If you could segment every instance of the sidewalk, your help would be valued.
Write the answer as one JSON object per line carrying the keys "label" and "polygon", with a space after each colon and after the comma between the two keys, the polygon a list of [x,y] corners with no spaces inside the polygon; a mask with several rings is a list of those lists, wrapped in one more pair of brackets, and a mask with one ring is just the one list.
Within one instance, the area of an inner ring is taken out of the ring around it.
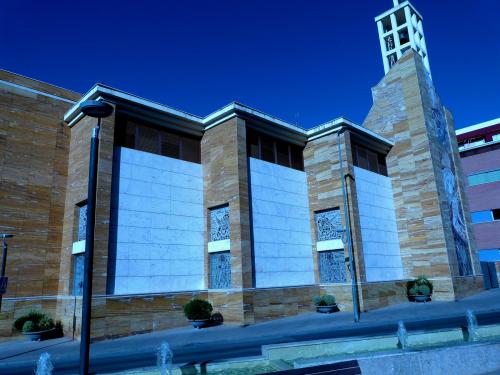
{"label": "sidewalk", "polygon": [[[93,370],[100,372],[155,365],[156,361],[156,350],[162,341],[167,341],[173,350],[175,363],[197,362],[255,355],[260,355],[261,345],[277,343],[339,337],[389,334],[397,331],[397,321],[404,320],[408,330],[425,328],[430,329],[461,326],[465,324],[465,311],[470,308],[477,314],[480,325],[500,321],[500,289],[493,289],[456,302],[405,303],[361,314],[361,320],[358,324],[352,322],[352,313],[319,314],[309,313],[244,327],[231,325],[225,325],[198,330],[186,327],[98,342],[91,345],[91,361]],[[37,359],[43,351],[50,353],[55,367],[55,374],[76,373],[79,360],[79,342],[64,338],[40,342],[15,341],[0,343],[0,374],[19,374],[32,373]]]}

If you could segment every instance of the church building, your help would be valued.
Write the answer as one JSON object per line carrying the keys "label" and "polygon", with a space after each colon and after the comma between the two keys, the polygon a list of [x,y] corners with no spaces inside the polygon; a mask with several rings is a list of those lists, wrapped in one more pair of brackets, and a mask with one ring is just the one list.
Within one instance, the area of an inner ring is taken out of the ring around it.
{"label": "church building", "polygon": [[373,106],[360,125],[341,117],[307,130],[235,101],[206,116],[193,115],[98,83],[83,95],[4,71],[0,71],[0,232],[12,233],[6,271],[10,281],[1,305],[0,336],[11,336],[13,320],[31,308],[41,309],[62,322],[67,336],[79,336],[86,231],[90,136],[97,120],[84,115],[79,104],[87,100],[105,101],[114,107],[113,115],[102,120],[98,161],[92,316],[92,337],[97,338],[114,337],[187,325],[182,306],[194,296],[209,300],[228,323],[247,324],[313,311],[312,297],[322,293],[334,294],[341,311],[353,310],[352,281],[357,285],[360,310],[364,311],[406,301],[406,280],[425,274],[434,284],[433,300],[455,300],[482,290],[483,280],[473,237],[452,115],[443,105],[431,77],[421,15],[408,1],[394,1],[394,7],[376,18],[385,75],[372,90]]}

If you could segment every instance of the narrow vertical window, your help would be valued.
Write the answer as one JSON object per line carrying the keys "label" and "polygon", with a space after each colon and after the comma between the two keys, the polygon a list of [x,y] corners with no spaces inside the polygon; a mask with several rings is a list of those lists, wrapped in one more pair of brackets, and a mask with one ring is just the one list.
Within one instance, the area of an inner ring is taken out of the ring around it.
{"label": "narrow vertical window", "polygon": [[336,209],[331,209],[318,212],[315,213],[315,217],[317,233],[317,240],[322,241],[340,239],[342,238],[342,225],[340,211],[337,207]]}
{"label": "narrow vertical window", "polygon": [[267,136],[262,135],[260,136],[261,146],[261,156],[262,160],[274,163],[276,162],[275,155],[274,143],[273,139]]}
{"label": "narrow vertical window", "polygon": [[86,231],[87,221],[87,203],[82,201],[77,207],[77,231],[75,240],[72,247],[73,261],[73,295],[82,295],[83,287],[83,276],[84,268]]}
{"label": "narrow vertical window", "polygon": [[79,210],[78,219],[78,224],[77,241],[81,241],[86,239],[87,214],[87,203],[84,203],[80,205],[79,206],[78,212]]}
{"label": "narrow vertical window", "polygon": [[229,206],[227,205],[221,207],[210,209],[210,241],[218,241],[228,239],[230,238]]}
{"label": "narrow vertical window", "polygon": [[319,265],[320,283],[341,283],[346,281],[346,275],[344,249],[342,239],[343,230],[340,212],[339,208],[315,212],[315,216],[317,239],[317,245]]}
{"label": "narrow vertical window", "polygon": [[231,266],[230,243],[230,229],[229,206],[225,205],[210,209],[210,240],[208,244],[209,258],[209,287],[213,289],[218,289],[229,288],[231,285]]}
{"label": "narrow vertical window", "polygon": [[220,289],[229,288],[231,283],[231,260],[230,251],[222,251],[222,252],[209,253],[210,271],[210,289]]}

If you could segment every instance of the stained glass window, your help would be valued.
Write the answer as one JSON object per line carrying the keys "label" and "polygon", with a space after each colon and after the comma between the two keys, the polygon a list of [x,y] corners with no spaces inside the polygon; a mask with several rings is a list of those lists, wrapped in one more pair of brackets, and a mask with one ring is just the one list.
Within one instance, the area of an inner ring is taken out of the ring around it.
{"label": "stained glass window", "polygon": [[210,273],[210,288],[214,289],[218,289],[229,288],[231,285],[231,257],[229,251],[222,251],[224,252],[209,253]]}
{"label": "stained glass window", "polygon": [[86,203],[79,206],[79,213],[78,230],[77,241],[85,240],[86,236],[87,216],[87,205]]}
{"label": "stained glass window", "polygon": [[320,282],[323,283],[341,283],[346,281],[345,259],[344,254],[344,250],[332,250],[330,251],[323,251],[319,252],[319,260]]}
{"label": "stained glass window", "polygon": [[230,232],[229,209],[229,205],[218,207],[210,210],[210,241],[216,241],[228,239],[230,238]]}
{"label": "stained glass window", "polygon": [[340,213],[340,210],[337,208],[314,213],[315,217],[317,233],[317,241],[321,241],[338,239],[342,239],[342,225]]}

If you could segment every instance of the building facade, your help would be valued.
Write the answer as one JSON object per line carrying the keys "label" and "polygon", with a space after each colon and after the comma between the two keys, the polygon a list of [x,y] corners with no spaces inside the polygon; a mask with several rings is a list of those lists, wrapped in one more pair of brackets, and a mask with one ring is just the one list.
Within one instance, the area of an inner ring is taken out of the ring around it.
{"label": "building facade", "polygon": [[457,139],[466,182],[466,190],[469,200],[474,234],[484,276],[486,287],[498,287],[498,274],[500,270],[500,118],[456,130]]}
{"label": "building facade", "polygon": [[[13,320],[30,308],[42,309],[61,321],[67,336],[79,337],[83,265],[85,250],[90,136],[96,120],[83,115],[79,105],[86,100],[102,100],[114,105],[114,114],[101,122],[98,165],[91,336],[95,338],[113,337],[186,325],[182,306],[194,297],[207,298],[229,323],[250,324],[313,310],[312,296],[322,293],[335,294],[340,310],[352,310],[351,281],[359,287],[358,303],[363,311],[407,300],[405,282],[424,273],[434,284],[433,300],[455,300],[483,289],[481,267],[476,253],[452,116],[443,105],[431,81],[426,57],[414,46],[400,51],[381,81],[372,89],[373,105],[362,125],[340,118],[306,130],[239,103],[232,103],[203,118],[96,83],[84,96],[0,70],[0,146],[1,163],[0,230],[14,234],[7,262],[9,286],[0,311],[0,335],[11,335]],[[414,9],[406,2],[395,5],[396,12]],[[353,259],[349,259],[348,242],[352,243]]]}
{"label": "building facade", "polygon": [[[203,118],[195,116],[99,84],[82,96],[6,72],[1,72],[2,175],[2,230],[14,233],[7,263],[9,286],[2,304],[1,335],[10,335],[12,321],[28,308],[42,308],[63,322],[66,334],[78,336],[85,231],[90,132],[96,121],[82,115],[78,104],[87,99],[104,100],[114,105],[115,113],[102,121],[99,157],[92,314],[92,336],[109,337],[185,325],[181,306],[195,296],[209,299],[228,322],[247,324],[312,310],[311,296],[321,293],[334,293],[342,310],[353,309],[341,182],[345,178],[360,307],[366,310],[406,300],[405,280],[425,273],[435,282],[435,300],[453,300],[482,289],[482,277],[474,246],[451,115],[440,102],[420,56],[410,50],[397,63],[373,90],[374,104],[362,126],[342,118],[305,130],[235,102]],[[345,170],[339,169],[339,144]]]}

